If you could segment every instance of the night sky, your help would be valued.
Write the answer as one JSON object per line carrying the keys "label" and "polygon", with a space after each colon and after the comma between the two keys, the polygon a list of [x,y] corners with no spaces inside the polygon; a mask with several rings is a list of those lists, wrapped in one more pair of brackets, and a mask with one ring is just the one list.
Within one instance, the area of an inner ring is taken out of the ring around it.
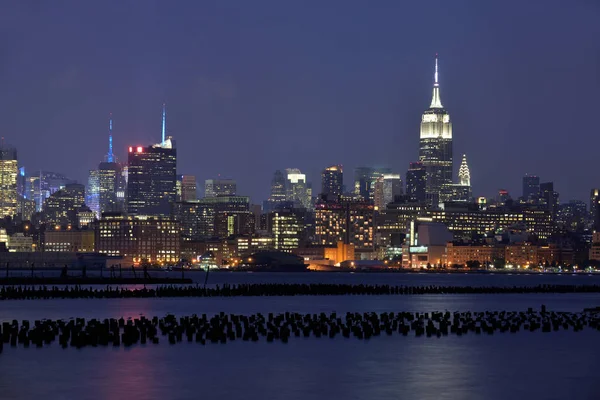
{"label": "night sky", "polygon": [[420,117],[430,104],[434,53],[439,52],[442,101],[453,121],[456,174],[462,153],[467,153],[475,195],[493,196],[499,188],[507,188],[514,197],[521,196],[521,177],[526,173],[538,174],[544,182],[552,179],[563,203],[573,198],[587,200],[591,187],[600,187],[600,2],[594,0],[442,1],[280,1],[203,1],[8,1],[0,3],[0,112],[2,137],[18,149],[20,164],[30,171],[42,169],[65,173],[85,184],[88,170],[97,167],[108,149],[108,113],[113,112],[116,155],[122,160],[127,146],[160,142],[161,104],[167,102],[167,131],[177,140],[179,173],[196,175],[199,182],[220,175],[238,180],[238,192],[258,203],[268,196],[273,171],[293,166],[308,174],[316,194],[320,188],[320,172],[326,165],[344,164],[346,186],[352,185],[354,167],[361,165],[389,166],[404,176],[408,163],[417,159]]}

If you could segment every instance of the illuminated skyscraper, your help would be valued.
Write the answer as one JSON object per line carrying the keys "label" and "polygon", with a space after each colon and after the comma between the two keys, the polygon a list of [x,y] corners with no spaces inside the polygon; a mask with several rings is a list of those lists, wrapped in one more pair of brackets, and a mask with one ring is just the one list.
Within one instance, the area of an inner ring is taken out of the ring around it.
{"label": "illuminated skyscraper", "polygon": [[0,147],[0,218],[3,218],[7,216],[11,217],[17,214],[17,177],[18,173],[17,158],[17,154],[16,149],[6,146],[2,143]]}
{"label": "illuminated skyscraper", "polygon": [[321,194],[325,195],[329,195],[334,197],[342,195],[343,181],[343,169],[341,165],[335,165],[327,168],[323,170],[322,175],[322,187]]}
{"label": "illuminated skyscraper", "polygon": [[306,180],[306,175],[296,168],[288,168],[286,171],[286,178],[285,182],[286,188],[286,200],[290,202],[294,202],[296,205],[301,206],[307,209],[311,209],[312,195],[312,191],[310,186]]}
{"label": "illuminated skyscraper", "polygon": [[100,189],[99,170],[90,170],[88,177],[88,182],[86,190],[85,203],[96,216],[96,218],[100,218]]}
{"label": "illuminated skyscraper", "polygon": [[430,107],[423,113],[420,131],[420,144],[419,159],[422,163],[426,172],[426,193],[427,199],[432,205],[437,205],[439,198],[439,194],[443,185],[452,183],[453,175],[452,126],[448,112],[444,109],[441,102],[438,75],[438,59],[436,54],[433,92]]}
{"label": "illuminated skyscraper", "polygon": [[78,226],[77,211],[84,205],[85,191],[84,185],[78,184],[67,184],[65,187],[55,192],[47,198],[44,205],[43,214],[44,222],[54,225],[67,225]]}
{"label": "illuminated skyscraper", "polygon": [[459,175],[458,173],[459,180],[459,184],[463,186],[471,186],[470,183],[470,172],[469,168],[467,164],[466,155],[463,155],[462,161],[459,170]]}
{"label": "illuminated skyscraper", "polygon": [[171,206],[176,200],[176,166],[177,160],[176,149],[172,140],[169,136],[163,143],[145,147],[141,146],[129,147],[128,158],[127,209],[128,214],[135,215],[158,216],[166,217],[170,216]]}

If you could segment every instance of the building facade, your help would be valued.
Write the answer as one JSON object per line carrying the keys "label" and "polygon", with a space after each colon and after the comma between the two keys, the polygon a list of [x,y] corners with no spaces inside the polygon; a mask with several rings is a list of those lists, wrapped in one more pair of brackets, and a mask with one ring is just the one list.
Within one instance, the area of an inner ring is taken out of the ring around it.
{"label": "building facade", "polygon": [[322,181],[322,185],[321,194],[335,198],[339,197],[343,192],[343,169],[341,165],[335,165],[324,169],[321,175]]}
{"label": "building facade", "polygon": [[237,184],[235,180],[231,179],[207,179],[205,182],[205,197],[208,198],[224,196],[236,196]]}
{"label": "building facade", "polygon": [[170,215],[171,206],[176,200],[176,174],[177,154],[172,139],[168,138],[165,142],[147,147],[139,146],[129,147],[128,156],[127,208],[127,213],[131,215],[166,217]]}
{"label": "building facade", "polygon": [[453,143],[452,126],[449,114],[443,107],[441,102],[438,75],[438,61],[436,55],[433,93],[430,107],[423,113],[421,122],[420,133],[420,139],[419,160],[424,166],[426,173],[426,193],[427,199],[432,205],[436,205],[439,201],[439,195],[443,185],[452,183],[453,175]]}
{"label": "building facade", "polygon": [[409,168],[406,175],[406,193],[409,197],[411,201],[416,202],[426,202],[426,196],[427,174],[423,163],[419,162],[412,162],[409,164]]}
{"label": "building facade", "polygon": [[3,145],[0,148],[0,218],[8,217],[12,217],[17,214],[17,205],[18,201],[17,190],[18,164],[17,166],[17,152],[14,148]]}
{"label": "building facade", "polygon": [[181,237],[179,224],[176,220],[162,218],[127,216],[117,213],[113,214],[107,213],[97,222],[95,234],[96,240],[96,251],[111,256],[119,256],[133,261],[134,265],[151,264],[173,264],[178,262],[180,258],[180,243]]}

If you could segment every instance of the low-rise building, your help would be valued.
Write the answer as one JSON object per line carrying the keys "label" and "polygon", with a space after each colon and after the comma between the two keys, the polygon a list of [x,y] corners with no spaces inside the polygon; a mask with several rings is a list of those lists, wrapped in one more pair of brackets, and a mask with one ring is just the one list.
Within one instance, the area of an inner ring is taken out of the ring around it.
{"label": "low-rise building", "polygon": [[50,230],[44,233],[44,238],[43,249],[47,252],[95,252],[95,236],[93,230],[58,229]]}

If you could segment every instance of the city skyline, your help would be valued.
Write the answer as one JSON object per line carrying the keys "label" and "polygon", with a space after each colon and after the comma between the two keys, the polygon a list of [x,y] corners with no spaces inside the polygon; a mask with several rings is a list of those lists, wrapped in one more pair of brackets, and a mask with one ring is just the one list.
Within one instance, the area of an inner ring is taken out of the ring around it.
{"label": "city skyline", "polygon": [[[180,142],[178,173],[195,175],[200,183],[220,174],[237,180],[240,193],[249,195],[257,203],[267,198],[273,170],[298,167],[318,189],[322,168],[341,163],[346,171],[344,182],[348,188],[356,166],[384,166],[404,175],[409,162],[417,160],[419,116],[430,101],[433,54],[440,52],[440,79],[444,87],[444,104],[452,114],[456,154],[468,154],[473,195],[493,196],[498,189],[508,189],[513,197],[519,197],[522,176],[529,172],[554,183],[561,202],[588,197],[590,188],[599,186],[593,163],[594,126],[590,120],[577,116],[592,114],[599,100],[589,96],[599,84],[595,67],[598,61],[586,50],[599,27],[587,22],[592,14],[584,3],[564,11],[557,3],[549,3],[540,14],[534,5],[523,5],[519,14],[510,18],[514,29],[508,34],[491,33],[470,20],[463,4],[440,7],[466,24],[465,31],[442,35],[448,24],[442,16],[426,15],[438,22],[426,36],[395,45],[393,41],[422,21],[424,6],[403,7],[389,2],[383,9],[392,16],[403,11],[416,19],[400,27],[391,24],[390,16],[376,29],[370,30],[383,10],[368,10],[357,27],[344,17],[335,26],[327,25],[336,7],[330,5],[274,5],[269,14],[275,19],[285,17],[303,29],[305,23],[314,23],[317,33],[328,41],[317,43],[315,37],[297,38],[294,25],[281,31],[281,38],[263,41],[260,47],[249,47],[261,55],[252,59],[242,45],[267,35],[275,27],[268,24],[260,31],[250,22],[251,16],[266,14],[266,7],[240,5],[240,10],[194,5],[174,10],[162,33],[148,24],[162,13],[150,4],[137,18],[126,4],[106,38],[94,37],[91,26],[104,15],[90,16],[96,8],[73,3],[74,12],[84,13],[80,21],[65,20],[64,27],[53,27],[46,38],[24,36],[28,24],[14,26],[7,17],[5,54],[10,55],[0,78],[10,96],[0,96],[0,107],[6,130],[3,137],[19,151],[19,164],[30,170],[49,170],[68,174],[81,183],[107,152],[106,115],[113,112],[114,152],[124,161],[126,146],[159,142],[159,110],[165,101],[169,110],[167,132]],[[224,28],[212,25],[195,29],[187,39],[173,26],[179,17],[186,28],[197,20],[181,16],[191,9],[205,11],[224,20]],[[7,14],[27,15],[40,24],[68,6],[24,5],[10,5]],[[35,57],[49,57],[40,47],[55,38],[60,45],[46,69],[28,59],[19,48],[41,52]],[[222,42],[199,41],[198,47],[207,57],[189,55],[181,50],[194,38],[205,38],[229,28]],[[368,31],[363,43],[328,58],[326,52],[347,42],[339,34],[358,35]],[[498,6],[477,5],[477,12],[493,15],[490,23],[496,27],[506,15]],[[141,33],[126,43],[115,39],[129,22],[139,24]],[[165,57],[150,63],[154,38],[176,46],[165,48]],[[68,56],[78,43],[86,45],[78,59]],[[565,165],[581,164],[575,180]],[[272,55],[275,50],[293,57],[288,63]],[[355,5],[342,4],[349,17],[358,13]],[[198,75],[182,65],[201,65]],[[367,57],[357,58],[356,51],[369,49]],[[557,30],[552,21],[562,21],[566,24]],[[75,28],[81,29],[81,38],[71,34]],[[314,7],[319,9],[323,18],[313,16]],[[373,150],[364,153],[366,139]],[[250,12],[247,18],[237,14],[243,10]],[[110,67],[117,60],[122,71]],[[46,103],[42,94],[57,100]],[[454,158],[455,172],[461,160]],[[194,93],[185,89],[193,82]]]}

